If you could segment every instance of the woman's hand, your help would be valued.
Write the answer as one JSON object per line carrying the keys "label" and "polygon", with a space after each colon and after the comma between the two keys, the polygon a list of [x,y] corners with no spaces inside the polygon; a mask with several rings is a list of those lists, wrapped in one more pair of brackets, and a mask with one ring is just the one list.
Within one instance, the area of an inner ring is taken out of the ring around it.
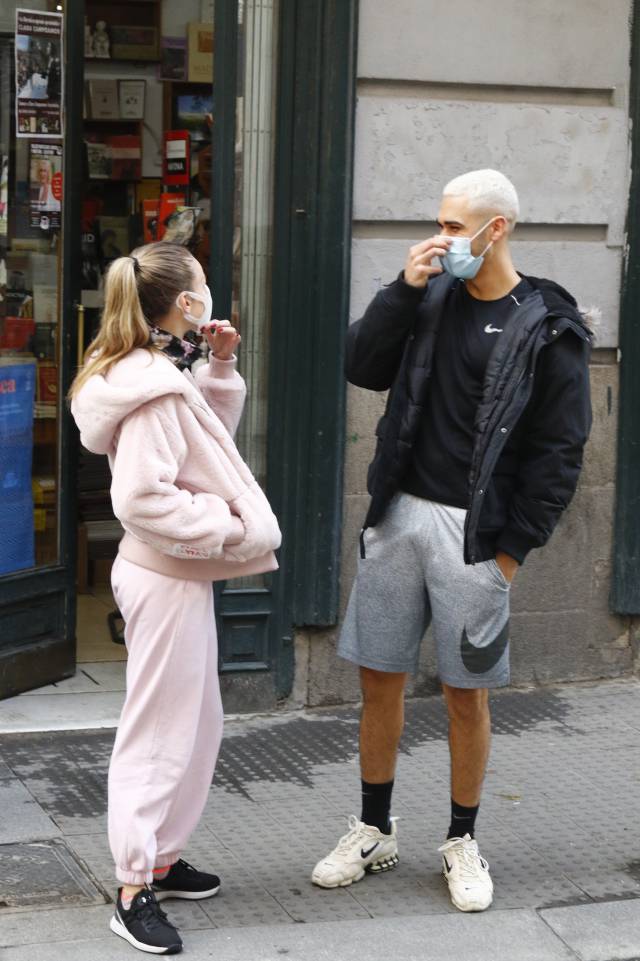
{"label": "woman's hand", "polygon": [[241,341],[241,337],[235,328],[231,326],[228,320],[212,321],[210,326],[203,328],[203,332],[208,344],[216,359],[224,361],[230,360],[233,356],[237,347]]}

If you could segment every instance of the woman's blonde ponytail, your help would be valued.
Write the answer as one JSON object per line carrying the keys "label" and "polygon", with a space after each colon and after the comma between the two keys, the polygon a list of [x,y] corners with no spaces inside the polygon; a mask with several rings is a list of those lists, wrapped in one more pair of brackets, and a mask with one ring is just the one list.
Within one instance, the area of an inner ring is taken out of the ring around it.
{"label": "woman's blonde ponytail", "polygon": [[118,258],[111,263],[105,278],[105,303],[98,333],[85,352],[84,365],[78,373],[69,392],[69,398],[73,396],[91,376],[107,372],[112,365],[136,348],[151,348],[149,323],[159,319],[169,311],[179,293],[192,287],[195,260],[186,248],[168,243],[158,242],[134,250],[131,255]]}

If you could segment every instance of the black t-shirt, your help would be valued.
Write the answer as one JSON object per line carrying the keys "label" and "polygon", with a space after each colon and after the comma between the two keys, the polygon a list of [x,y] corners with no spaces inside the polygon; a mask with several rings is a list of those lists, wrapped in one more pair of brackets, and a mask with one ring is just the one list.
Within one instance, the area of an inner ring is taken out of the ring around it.
{"label": "black t-shirt", "polygon": [[429,500],[460,508],[468,508],[468,480],[473,450],[473,433],[476,411],[482,397],[486,368],[493,349],[507,323],[517,323],[517,308],[533,288],[524,278],[508,295],[496,301],[480,301],[471,296],[462,281],[451,292],[449,304],[441,326],[435,351],[433,371],[425,413],[414,444],[412,465],[402,485],[404,491]]}

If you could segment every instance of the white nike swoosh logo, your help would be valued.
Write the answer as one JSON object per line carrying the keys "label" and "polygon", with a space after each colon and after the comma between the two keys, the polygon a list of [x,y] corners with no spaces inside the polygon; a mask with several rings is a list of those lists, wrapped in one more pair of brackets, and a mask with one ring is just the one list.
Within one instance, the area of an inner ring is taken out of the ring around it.
{"label": "white nike swoosh logo", "polygon": [[504,330],[493,327],[491,324],[489,324],[485,326],[484,330],[486,334],[500,333]]}

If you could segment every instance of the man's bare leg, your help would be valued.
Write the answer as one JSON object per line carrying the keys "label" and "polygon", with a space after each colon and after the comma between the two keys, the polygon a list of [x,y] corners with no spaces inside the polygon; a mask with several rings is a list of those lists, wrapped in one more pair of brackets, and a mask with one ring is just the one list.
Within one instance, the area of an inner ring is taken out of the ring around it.
{"label": "man's bare leg", "polygon": [[[461,689],[442,685],[449,717],[449,740],[451,760],[451,795],[455,816],[457,807],[467,809],[466,822],[464,812],[458,811],[460,823],[458,837],[470,832],[473,837],[475,813],[479,804],[490,750],[491,724],[487,689]],[[452,829],[456,819],[452,816]]]}
{"label": "man's bare leg", "polygon": [[377,784],[391,781],[394,777],[398,747],[404,724],[404,691],[407,673],[390,673],[361,668],[361,682],[363,701],[360,729],[360,758],[362,779],[370,783]]}

